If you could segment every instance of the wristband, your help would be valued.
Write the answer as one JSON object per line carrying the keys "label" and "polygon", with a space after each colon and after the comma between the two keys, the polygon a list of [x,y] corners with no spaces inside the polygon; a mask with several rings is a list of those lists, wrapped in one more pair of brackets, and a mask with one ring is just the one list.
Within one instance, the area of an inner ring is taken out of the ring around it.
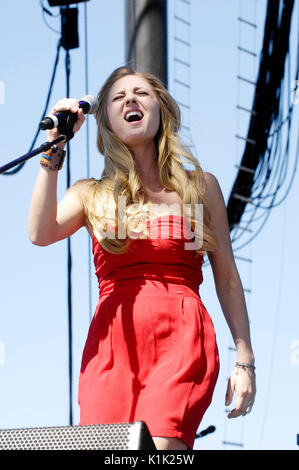
{"label": "wristband", "polygon": [[43,167],[56,171],[61,170],[62,167],[64,162],[66,153],[63,149],[59,149],[55,144],[51,149],[43,153],[41,158],[40,163]]}

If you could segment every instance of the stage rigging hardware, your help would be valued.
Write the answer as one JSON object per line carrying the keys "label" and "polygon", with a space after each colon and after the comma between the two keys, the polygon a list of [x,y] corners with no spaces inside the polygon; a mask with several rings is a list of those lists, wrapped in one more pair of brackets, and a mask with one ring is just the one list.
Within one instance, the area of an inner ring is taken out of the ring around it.
{"label": "stage rigging hardware", "polygon": [[174,89],[174,95],[179,106],[180,107],[182,119],[181,128],[184,138],[191,142],[191,58],[191,0],[176,0],[174,6],[174,14],[173,18],[174,30],[174,35],[173,39],[174,43],[174,71],[173,75]]}
{"label": "stage rigging hardware", "polygon": [[[257,79],[253,80],[240,75],[236,78],[254,88],[254,96],[251,108],[238,103],[238,109],[249,114],[249,122],[247,135],[236,135],[236,138],[243,141],[245,146],[235,181],[233,185],[227,206],[227,211],[233,246],[235,250],[242,248],[258,234],[264,225],[272,208],[278,206],[287,196],[293,181],[299,154],[297,147],[293,172],[290,181],[286,183],[289,158],[289,142],[294,102],[288,103],[287,116],[283,119],[283,87],[285,83],[285,75],[288,71],[290,56],[289,44],[294,0],[268,0],[264,30],[264,36]],[[281,157],[282,131],[286,126],[288,131],[284,152]],[[297,48],[297,60],[294,81],[298,83],[299,57],[299,42]],[[252,224],[263,217],[263,221],[259,228],[253,234]],[[247,234],[250,239],[237,247],[236,242]],[[275,202],[279,192],[286,185],[285,193],[279,202]],[[252,23],[240,18],[248,26],[255,27]],[[245,210],[250,214],[249,219],[245,220]],[[243,49],[243,53],[251,53]],[[286,76],[289,81],[292,77]],[[265,213],[259,215],[261,210]]]}
{"label": "stage rigging hardware", "polygon": [[[256,73],[256,61],[257,55],[256,51],[257,33],[258,28],[257,21],[257,0],[250,2],[250,5],[243,0],[239,0],[238,29],[238,36],[237,51],[238,55],[237,86],[237,90],[238,100],[241,100],[242,106],[237,101],[237,118],[241,112],[243,119],[250,110],[245,105],[252,97],[253,90],[252,87],[252,73]],[[242,449],[244,448],[243,438],[244,434],[245,421],[241,420],[234,422],[228,420],[227,415],[230,411],[228,407],[224,408],[224,419],[222,444],[225,449],[229,448]],[[227,375],[226,380],[228,382],[236,354],[236,348],[230,334],[228,340]],[[235,258],[240,276],[244,285],[242,270],[247,262],[249,270],[252,262],[251,257],[239,256],[234,253]],[[247,280],[247,287],[243,288],[244,294],[251,294],[251,289]],[[240,131],[237,124],[237,132],[236,137],[238,139]],[[250,318],[250,310],[248,307],[248,315]],[[246,101],[245,96],[250,98]],[[246,305],[249,306],[247,298]],[[235,141],[239,144],[239,140]],[[237,120],[239,125],[239,118]],[[239,261],[241,266],[238,265]]]}
{"label": "stage rigging hardware", "polygon": [[[299,155],[299,144],[294,153],[294,168],[291,176],[287,182],[287,172],[289,164],[291,126],[294,108],[294,99],[296,88],[292,98],[290,87],[291,78],[290,73],[290,42],[294,1],[278,0],[268,0],[266,11],[266,15],[263,44],[260,59],[259,69],[256,80],[241,73],[237,77],[239,82],[252,89],[254,97],[252,106],[242,103],[237,104],[238,112],[249,115],[248,133],[237,133],[235,137],[240,142],[244,142],[244,151],[240,164],[236,165],[238,172],[228,202],[227,209],[232,242],[234,251],[239,250],[250,243],[262,229],[270,214],[270,210],[283,202],[288,194],[293,182]],[[240,15],[238,20],[243,26],[254,30],[257,26],[255,22],[250,21]],[[238,441],[229,439],[225,436],[223,442],[225,446],[243,447],[242,438]],[[240,54],[255,57],[255,52],[239,44],[238,49]],[[297,56],[293,83],[298,85],[299,41],[297,45]],[[234,255],[236,260],[252,262],[250,258]],[[285,146],[283,149],[282,132],[285,128],[287,133]],[[254,223],[263,218],[261,226],[256,231]],[[236,247],[237,242],[243,237],[249,239],[244,243]],[[287,109],[285,106],[283,93],[287,94]],[[284,193],[277,202],[279,192],[283,189]],[[245,293],[251,293],[250,289],[244,289]],[[235,348],[229,346],[229,350],[235,352]],[[265,211],[261,217],[261,211]]]}

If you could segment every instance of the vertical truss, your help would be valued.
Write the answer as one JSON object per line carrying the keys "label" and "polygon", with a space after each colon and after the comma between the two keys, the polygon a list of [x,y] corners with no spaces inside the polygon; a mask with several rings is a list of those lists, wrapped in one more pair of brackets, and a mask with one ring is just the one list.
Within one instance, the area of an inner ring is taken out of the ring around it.
{"label": "vertical truss", "polygon": [[[239,129],[240,124],[244,126],[248,125],[249,118],[254,112],[251,108],[250,103],[254,94],[256,83],[254,78],[256,71],[256,61],[257,57],[256,46],[256,34],[257,30],[256,17],[256,0],[252,1],[248,11],[248,3],[244,5],[243,0],[239,0],[239,15],[237,19],[238,23],[238,42],[237,46],[238,62],[237,82],[238,96],[236,107],[237,111],[237,131],[235,136],[237,140],[236,145],[237,149],[240,142],[254,145],[256,142],[248,142],[245,132]],[[244,429],[244,421],[232,422],[228,422],[226,415],[229,411],[226,407],[225,414],[224,437],[222,443],[225,449],[239,449],[244,447],[243,439]],[[242,271],[247,267],[250,273],[252,261],[251,256],[234,255],[239,270]],[[235,358],[236,354],[236,349],[230,337],[228,349],[228,381]],[[239,171],[250,172],[254,170],[236,165]],[[251,289],[248,285],[243,288],[245,294],[251,294]],[[250,231],[249,227],[242,227],[240,224],[237,229]],[[241,271],[240,273],[241,278],[243,278]],[[244,278],[241,282],[244,283]]]}
{"label": "vertical truss", "polygon": [[181,111],[182,117],[182,132],[189,137],[191,133],[190,124],[190,112],[191,108],[190,104],[191,80],[191,0],[175,0],[174,19],[174,94]]}

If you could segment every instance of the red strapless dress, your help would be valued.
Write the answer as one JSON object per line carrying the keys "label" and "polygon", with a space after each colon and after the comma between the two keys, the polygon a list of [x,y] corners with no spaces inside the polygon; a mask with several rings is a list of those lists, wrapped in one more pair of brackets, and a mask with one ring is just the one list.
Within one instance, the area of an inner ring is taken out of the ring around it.
{"label": "red strapless dress", "polygon": [[202,280],[202,257],[193,250],[185,250],[185,243],[190,243],[190,238],[185,237],[186,220],[182,217],[174,215],[158,217],[150,222],[150,228],[158,236],[145,239],[131,240],[129,251],[124,254],[112,254],[103,249],[93,236],[93,253],[100,294],[99,301],[90,326],[82,358],[79,386],[80,425],[144,421],[152,436],[177,437],[186,442],[189,447],[193,448],[195,435],[202,418],[211,401],[219,370],[219,359],[213,323],[199,296],[198,290]]}

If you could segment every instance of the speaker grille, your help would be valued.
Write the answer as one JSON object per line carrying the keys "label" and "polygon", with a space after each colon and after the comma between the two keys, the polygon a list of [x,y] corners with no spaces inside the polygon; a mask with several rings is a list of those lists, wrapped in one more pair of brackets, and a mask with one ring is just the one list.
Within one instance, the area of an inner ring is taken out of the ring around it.
{"label": "speaker grille", "polygon": [[0,449],[3,450],[94,450],[117,450],[150,449],[154,448],[153,442],[146,426],[144,422],[137,422],[135,423],[105,424],[101,425],[77,426],[55,427],[35,428],[4,430],[0,430]]}

